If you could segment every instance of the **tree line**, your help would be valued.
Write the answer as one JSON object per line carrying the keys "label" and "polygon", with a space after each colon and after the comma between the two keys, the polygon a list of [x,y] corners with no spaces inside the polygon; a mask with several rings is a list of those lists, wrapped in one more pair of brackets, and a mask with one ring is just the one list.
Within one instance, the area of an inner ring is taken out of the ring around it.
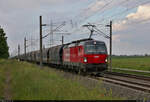
{"label": "tree line", "polygon": [[9,56],[9,47],[8,47],[6,34],[3,29],[3,28],[0,27],[0,58],[8,58]]}

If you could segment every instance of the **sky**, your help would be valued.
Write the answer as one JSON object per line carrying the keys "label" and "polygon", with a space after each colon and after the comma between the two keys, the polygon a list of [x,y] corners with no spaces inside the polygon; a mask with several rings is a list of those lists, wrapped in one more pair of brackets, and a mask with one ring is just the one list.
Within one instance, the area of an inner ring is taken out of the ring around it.
{"label": "sky", "polygon": [[[149,47],[150,41],[150,28],[149,30],[150,24],[150,0],[0,0],[0,24],[6,33],[8,40],[7,40],[9,47],[9,52],[13,55],[17,54],[17,48],[19,43],[21,49],[21,53],[24,53],[24,37],[26,37],[28,41],[27,42],[28,48],[27,46],[27,51],[38,50],[39,48],[39,16],[42,15],[43,19],[43,23],[48,25],[53,24],[53,27],[49,26],[43,27],[43,36],[50,33],[50,29],[55,29],[61,25],[65,22],[63,26],[58,31],[54,32],[53,37],[53,43],[49,40],[52,39],[52,35],[48,36],[49,37],[43,39],[43,44],[46,48],[52,46],[51,43],[55,46],[56,45],[61,44],[61,37],[63,33],[65,42],[65,43],[84,38],[88,38],[90,33],[88,29],[81,26],[88,23],[95,24],[97,27],[99,29],[107,35],[109,35],[109,28],[105,27],[105,25],[109,24],[110,20],[114,21],[113,22],[113,49],[112,53],[116,55],[121,55],[150,54],[150,45]],[[109,52],[109,39],[107,39],[103,36],[99,34],[95,33],[92,37],[97,40],[100,40],[105,42],[107,46]]]}

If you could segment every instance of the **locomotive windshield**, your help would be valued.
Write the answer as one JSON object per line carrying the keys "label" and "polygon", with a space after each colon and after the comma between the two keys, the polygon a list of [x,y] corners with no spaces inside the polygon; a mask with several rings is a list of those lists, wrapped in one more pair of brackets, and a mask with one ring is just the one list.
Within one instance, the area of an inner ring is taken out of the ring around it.
{"label": "locomotive windshield", "polygon": [[90,43],[87,43],[85,46],[85,53],[88,54],[106,54],[107,52],[107,51],[106,47],[104,43],[94,42]]}

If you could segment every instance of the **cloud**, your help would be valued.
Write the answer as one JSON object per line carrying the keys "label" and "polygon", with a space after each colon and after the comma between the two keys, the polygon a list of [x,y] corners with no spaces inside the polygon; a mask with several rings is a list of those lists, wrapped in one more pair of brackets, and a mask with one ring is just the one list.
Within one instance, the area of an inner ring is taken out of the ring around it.
{"label": "cloud", "polygon": [[[73,18],[74,16],[74,20],[78,23],[77,24],[81,23],[80,20],[85,20],[89,18],[94,19],[96,18],[92,18],[93,15],[101,13],[105,11],[110,10],[120,3],[120,6],[122,2],[126,2],[126,0],[121,0],[117,1],[111,0],[1,0],[0,7],[0,17],[1,21],[0,23],[6,32],[6,33],[8,37],[8,43],[10,47],[10,52],[14,51],[17,47],[18,44],[22,44],[21,48],[23,49],[23,40],[26,35],[29,39],[32,34],[35,38],[39,38],[39,15],[43,15],[43,23],[51,22],[49,21],[54,18],[56,22],[63,20],[69,20]],[[149,28],[150,24],[141,24],[137,25],[136,23],[133,24],[133,22],[139,22],[137,21],[145,20],[150,18],[149,9],[150,9],[148,5],[146,6],[139,6],[136,12],[128,14],[125,19],[117,22],[118,23],[113,24],[113,44],[114,42],[113,51],[116,53],[120,52],[120,53],[124,52],[128,52],[128,51],[124,51],[128,48],[136,48],[134,47],[138,45],[139,49],[140,50],[145,49],[149,42]],[[72,35],[64,37],[66,38],[65,42],[70,41],[74,39],[78,39],[89,36],[88,34],[83,35],[74,33],[72,37]],[[133,1],[131,8],[133,5],[133,3],[137,0],[132,0],[132,3]],[[129,52],[134,54],[133,50]],[[111,15],[106,12],[105,14]],[[125,48],[124,47],[125,45],[127,48]],[[130,7],[130,3],[128,3],[129,5]],[[39,42],[37,42],[38,46]],[[32,32],[37,32],[35,33]],[[136,40],[135,38],[136,35]]]}
{"label": "cloud", "polygon": [[133,20],[142,20],[149,19],[150,17],[150,12],[149,14],[150,10],[150,5],[146,5],[142,6],[139,6],[137,12],[136,13],[132,13],[128,15],[127,16],[128,19]]}
{"label": "cloud", "polygon": [[[57,22],[70,19],[70,16],[73,16],[79,12],[76,10],[82,8],[82,6],[76,6],[78,5],[81,3],[82,3],[81,5],[86,2],[89,0],[86,0],[44,0],[1,0],[0,3],[0,17],[1,21],[0,24],[4,29],[8,37],[8,44],[10,47],[10,52],[11,52],[16,48],[18,44],[22,44],[23,46],[23,40],[25,36],[28,37],[32,35],[36,37],[37,38],[39,37],[38,32],[39,34],[39,15],[43,15],[43,23],[50,23],[50,19],[56,19],[57,21]],[[38,33],[32,33],[36,31]],[[21,46],[22,48],[24,47],[22,46]]]}
{"label": "cloud", "polygon": [[113,24],[113,30],[114,32],[123,30],[127,27],[126,26],[127,21],[125,20],[121,21],[117,21],[119,22]]}
{"label": "cloud", "polygon": [[145,20],[146,22],[146,20],[150,20],[150,12],[149,14],[150,10],[150,5],[143,5],[138,7],[136,12],[135,13],[131,13],[127,15],[125,19],[114,24],[113,27],[114,31],[119,31],[124,30],[131,26],[131,25],[136,23],[137,22],[141,22]]}
{"label": "cloud", "polygon": [[113,26],[113,52],[115,52],[115,54],[129,54],[127,55],[136,54],[142,54],[149,53],[150,47],[148,47],[150,42],[149,41],[150,35],[149,35],[150,17],[150,5],[140,5],[137,9],[137,11],[133,13],[130,13],[125,17],[126,18],[114,23]]}

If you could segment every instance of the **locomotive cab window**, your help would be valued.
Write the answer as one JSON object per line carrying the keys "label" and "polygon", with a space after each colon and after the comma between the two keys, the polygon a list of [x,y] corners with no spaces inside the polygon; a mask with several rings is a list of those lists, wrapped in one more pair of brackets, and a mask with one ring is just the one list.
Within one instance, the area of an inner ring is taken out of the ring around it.
{"label": "locomotive cab window", "polygon": [[88,54],[106,54],[107,52],[106,46],[105,43],[93,42],[85,44],[85,53]]}

